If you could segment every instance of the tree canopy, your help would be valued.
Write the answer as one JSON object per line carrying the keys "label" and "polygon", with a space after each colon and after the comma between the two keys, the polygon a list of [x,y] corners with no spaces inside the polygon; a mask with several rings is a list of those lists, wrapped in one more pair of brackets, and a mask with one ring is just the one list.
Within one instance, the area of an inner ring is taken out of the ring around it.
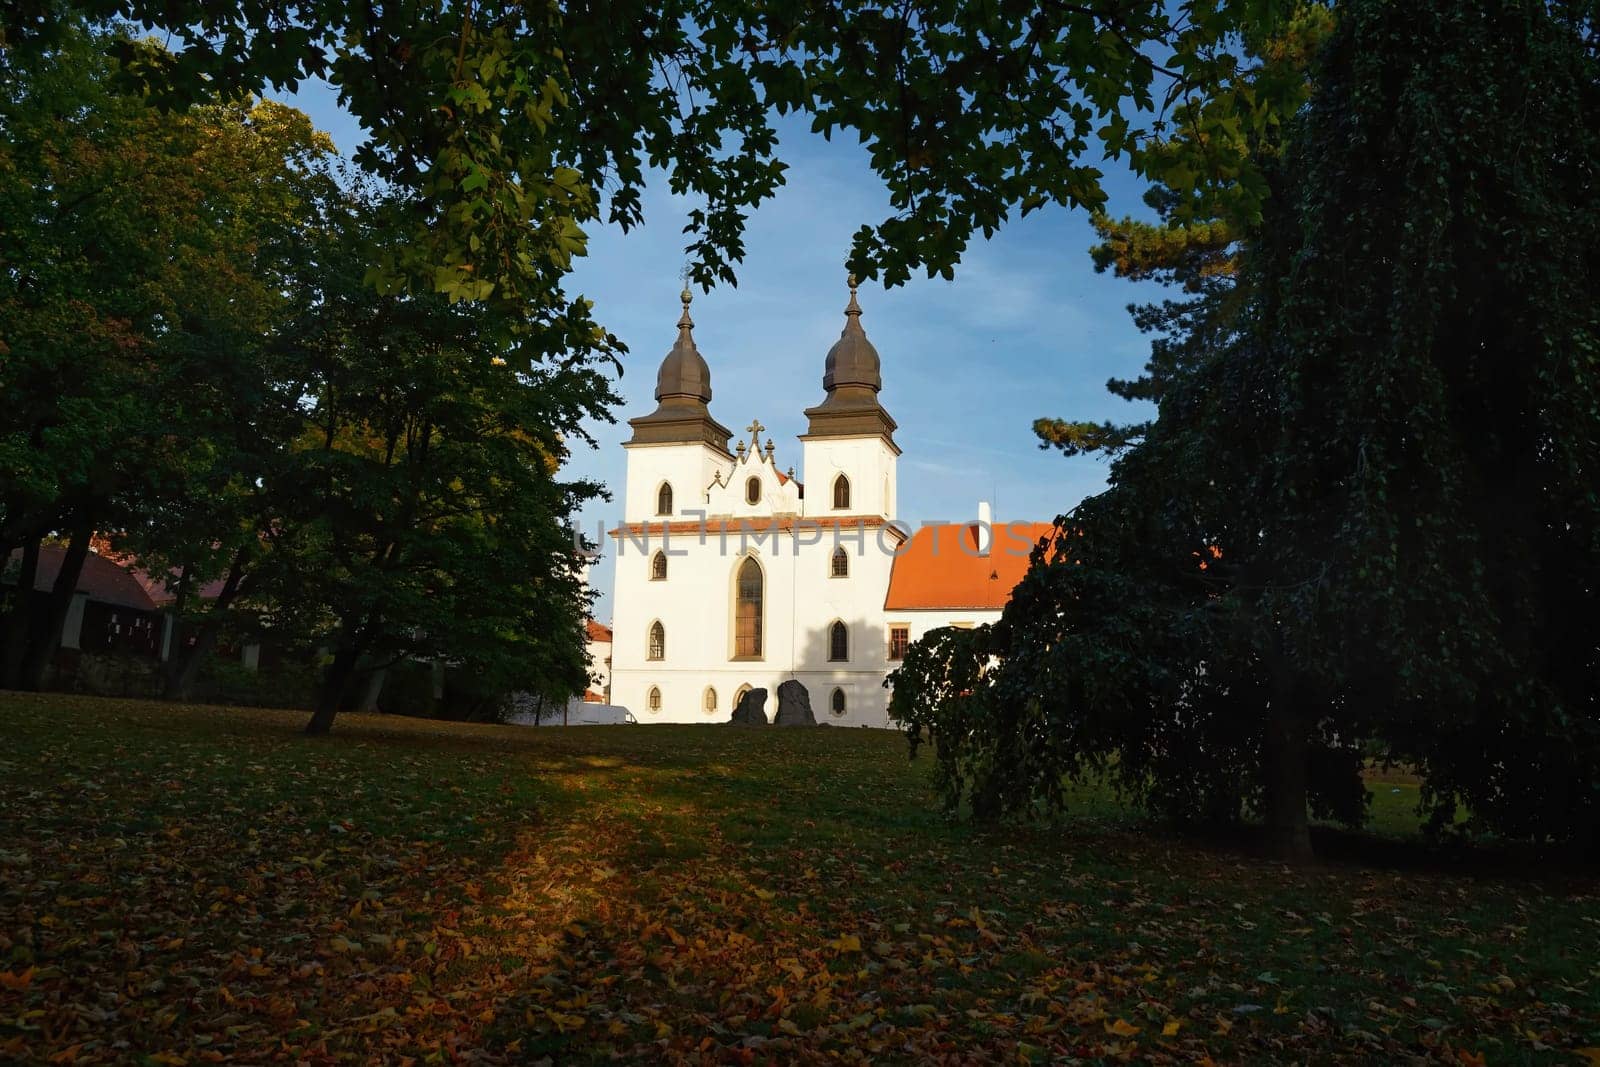
{"label": "tree canopy", "polygon": [[[13,66],[0,94],[0,220],[0,378],[7,400],[0,414],[0,558],[22,547],[24,572],[44,535],[67,539],[72,553],[59,575],[50,613],[64,614],[93,531],[127,525],[155,499],[179,500],[208,473],[267,385],[262,344],[283,307],[300,215],[327,184],[323,167],[332,145],[297,111],[269,102],[207,102],[181,114],[164,114],[138,95],[118,90],[105,38],[76,31],[26,69]],[[28,597],[8,620],[5,661],[7,684],[37,681],[55,650],[52,637],[27,645]],[[59,634],[60,620],[33,628],[43,634]]]}
{"label": "tree canopy", "polygon": [[389,199],[352,194],[333,205],[308,294],[276,343],[300,377],[293,395],[299,425],[271,474],[274,509],[262,530],[269,549],[256,567],[256,593],[296,620],[293,630],[326,640],[333,656],[313,725],[325,730],[362,658],[382,666],[406,655],[448,662],[508,691],[526,690],[557,701],[584,690],[588,682],[583,630],[588,608],[582,546],[574,542],[575,513],[602,488],[561,474],[570,441],[587,441],[583,421],[604,418],[615,397],[598,364],[607,346],[581,301],[552,314],[532,307],[515,332],[505,328],[492,304],[451,302],[438,294],[376,295],[361,282],[373,235],[388,233]]}
{"label": "tree canopy", "polygon": [[1173,186],[1227,188],[1245,217],[1258,216],[1262,187],[1230,152],[1194,154],[1178,169],[1138,150],[1176,111],[1206,144],[1277,124],[1294,97],[1254,76],[1238,45],[1284,19],[1293,6],[1280,0],[1209,0],[979,5],[931,0],[896,5],[705,0],[556,7],[470,0],[423,6],[253,0],[225,8],[195,0],[25,0],[0,21],[0,40],[11,55],[47,49],[73,18],[125,19],[165,34],[173,50],[133,56],[127,71],[163,100],[176,103],[327,78],[370,136],[355,158],[369,173],[407,193],[409,239],[375,265],[373,280],[388,289],[423,286],[457,297],[522,299],[551,292],[585,243],[581,225],[602,218],[630,227],[640,221],[647,168],[666,170],[672,189],[696,201],[685,230],[693,277],[701,285],[733,280],[747,213],[781,186],[784,171],[773,116],[799,111],[824,135],[847,131],[860,138],[892,198],[893,216],[859,229],[849,256],[851,270],[895,285],[917,269],[949,275],[974,234],[990,235],[1009,215],[1055,203],[1097,209],[1105,202],[1100,161],[1125,156],[1164,175]]}
{"label": "tree canopy", "polygon": [[[125,79],[114,52],[164,57],[160,49],[115,30],[63,32],[48,54],[12,54],[0,114],[10,139],[0,149],[0,382],[8,401],[0,417],[0,560],[19,559],[4,628],[4,685],[38,689],[47,673],[92,540],[108,536],[158,581],[170,576],[176,620],[199,628],[192,642],[173,640],[166,692],[181,697],[224,622],[270,629],[281,643],[328,650],[317,729],[325,729],[357,675],[407,655],[449,663],[502,692],[524,689],[558,701],[586,687],[584,551],[570,530],[573,511],[601,488],[563,475],[560,466],[588,419],[606,420],[615,398],[602,370],[616,346],[581,301],[455,302],[433,291],[380,293],[365,283],[373,257],[404,241],[405,198],[333,169],[332,146],[298,110],[250,98],[205,100],[183,110],[163,110]],[[64,560],[45,603],[31,595],[44,542],[62,545]],[[221,591],[202,604],[195,591],[221,581]]]}

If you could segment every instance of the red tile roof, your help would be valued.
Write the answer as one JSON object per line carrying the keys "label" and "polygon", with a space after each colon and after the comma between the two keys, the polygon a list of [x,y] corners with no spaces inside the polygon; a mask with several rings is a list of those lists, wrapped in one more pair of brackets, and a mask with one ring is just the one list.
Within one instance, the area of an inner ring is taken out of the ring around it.
{"label": "red tile roof", "polygon": [[977,523],[922,526],[895,558],[884,606],[886,610],[933,610],[946,609],[1001,610],[1029,567],[1029,556],[1036,542],[1055,528],[1049,523],[1012,522],[994,524],[991,551],[986,555],[978,555]]}
{"label": "red tile roof", "polygon": [[[90,600],[109,605],[153,612],[158,606],[145,587],[129,570],[93,551],[86,556],[75,591],[87,594]],[[52,589],[66,554],[66,549],[54,546],[43,546],[40,550],[39,563],[34,587],[37,591],[46,592]],[[13,582],[17,579],[13,570],[20,562],[21,550],[14,550],[6,569],[8,581]]]}
{"label": "red tile roof", "polygon": [[[152,575],[141,567],[128,563],[127,569],[146,591],[154,603],[164,606],[174,603],[177,595],[168,586],[169,581],[175,586],[178,580],[178,575],[174,573],[169,577]],[[189,594],[203,600],[216,600],[226,582],[221,578],[205,583]]]}
{"label": "red tile roof", "polygon": [[613,639],[613,634],[611,628],[594,620],[590,619],[586,623],[587,640],[596,643],[610,643]]}
{"label": "red tile roof", "polygon": [[[176,594],[172,591],[178,583],[180,576],[178,571],[173,570],[161,575],[153,574],[140,565],[137,557],[131,553],[120,551],[112,539],[104,534],[95,534],[91,540],[91,552],[128,570],[144,589],[154,603],[160,606],[166,606],[176,602]],[[224,579],[218,578],[203,584],[196,590],[191,590],[191,594],[202,600],[213,600],[218,597],[225,583]]]}

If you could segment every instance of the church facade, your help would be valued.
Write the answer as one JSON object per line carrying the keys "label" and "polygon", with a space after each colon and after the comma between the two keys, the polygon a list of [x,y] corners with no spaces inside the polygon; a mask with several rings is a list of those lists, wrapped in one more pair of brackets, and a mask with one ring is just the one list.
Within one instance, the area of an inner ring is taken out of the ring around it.
{"label": "church facade", "polygon": [[711,370],[695,343],[686,290],[677,338],[658,371],[655,411],[630,421],[622,523],[609,532],[615,557],[610,696],[642,722],[724,722],[746,689],[766,688],[769,720],[776,709],[776,686],[791,678],[805,684],[819,723],[889,727],[885,681],[911,642],[939,625],[971,626],[996,619],[1028,563],[1028,552],[1049,526],[1029,523],[991,524],[986,513],[972,523],[911,526],[897,519],[897,425],[880,403],[881,359],[864,332],[856,290],[852,283],[843,332],[824,360],[822,402],[805,410],[808,431],[799,437],[803,477],[780,467],[775,443],[756,419],[738,437],[711,414]]}

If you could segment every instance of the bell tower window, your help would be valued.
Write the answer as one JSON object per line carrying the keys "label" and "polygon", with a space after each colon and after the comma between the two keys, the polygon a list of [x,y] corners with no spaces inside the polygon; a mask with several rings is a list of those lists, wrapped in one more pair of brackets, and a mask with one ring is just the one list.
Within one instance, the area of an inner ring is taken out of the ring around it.
{"label": "bell tower window", "polygon": [[833,485],[833,509],[838,510],[848,510],[851,505],[851,489],[848,477],[841,473],[835,479]]}
{"label": "bell tower window", "polygon": [[664,629],[663,625],[658,621],[651,625],[648,638],[647,659],[657,661],[664,659],[665,644]]}
{"label": "bell tower window", "polygon": [[668,575],[668,562],[666,554],[662,551],[658,550],[651,559],[651,581],[665,581]]}
{"label": "bell tower window", "polygon": [[839,546],[832,552],[830,567],[830,576],[836,578],[844,578],[849,576],[849,555],[843,546]]}
{"label": "bell tower window", "polygon": [[670,483],[663,482],[658,490],[656,514],[662,516],[670,516],[673,512],[673,491]]}

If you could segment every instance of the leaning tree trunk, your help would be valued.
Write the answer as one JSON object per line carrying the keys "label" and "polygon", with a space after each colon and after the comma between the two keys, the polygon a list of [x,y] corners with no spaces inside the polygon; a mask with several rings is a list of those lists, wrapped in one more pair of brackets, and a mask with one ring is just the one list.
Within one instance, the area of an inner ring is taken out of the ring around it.
{"label": "leaning tree trunk", "polygon": [[43,686],[45,677],[60,647],[63,627],[67,618],[88,553],[93,533],[93,521],[85,512],[76,524],[50,594],[49,603],[42,626],[35,626],[23,665],[21,683],[22,688],[38,692]]}
{"label": "leaning tree trunk", "polygon": [[348,690],[360,655],[359,648],[352,642],[341,642],[335,651],[334,658],[326,670],[320,687],[314,712],[304,731],[309,735],[323,735],[329,733],[334,720]]}
{"label": "leaning tree trunk", "polygon": [[1309,791],[1308,783],[1309,719],[1290,687],[1279,687],[1278,697],[1269,709],[1264,738],[1265,813],[1269,848],[1274,857],[1290,863],[1305,864],[1314,858],[1309,831],[1308,809]]}
{"label": "leaning tree trunk", "polygon": [[[0,653],[0,688],[16,688],[20,686],[25,658],[31,632],[34,600],[33,592],[36,581],[40,554],[40,538],[31,536],[23,545],[12,607],[5,617],[3,633],[3,649]],[[0,561],[0,567],[9,562],[8,558]]]}
{"label": "leaning tree trunk", "polygon": [[[240,592],[244,576],[244,554],[242,550],[235,557],[225,581],[199,629],[193,646],[182,648],[169,665],[162,694],[167,700],[187,701],[199,670],[215,646],[221,631],[222,619]],[[173,636],[179,636],[176,621]]]}

